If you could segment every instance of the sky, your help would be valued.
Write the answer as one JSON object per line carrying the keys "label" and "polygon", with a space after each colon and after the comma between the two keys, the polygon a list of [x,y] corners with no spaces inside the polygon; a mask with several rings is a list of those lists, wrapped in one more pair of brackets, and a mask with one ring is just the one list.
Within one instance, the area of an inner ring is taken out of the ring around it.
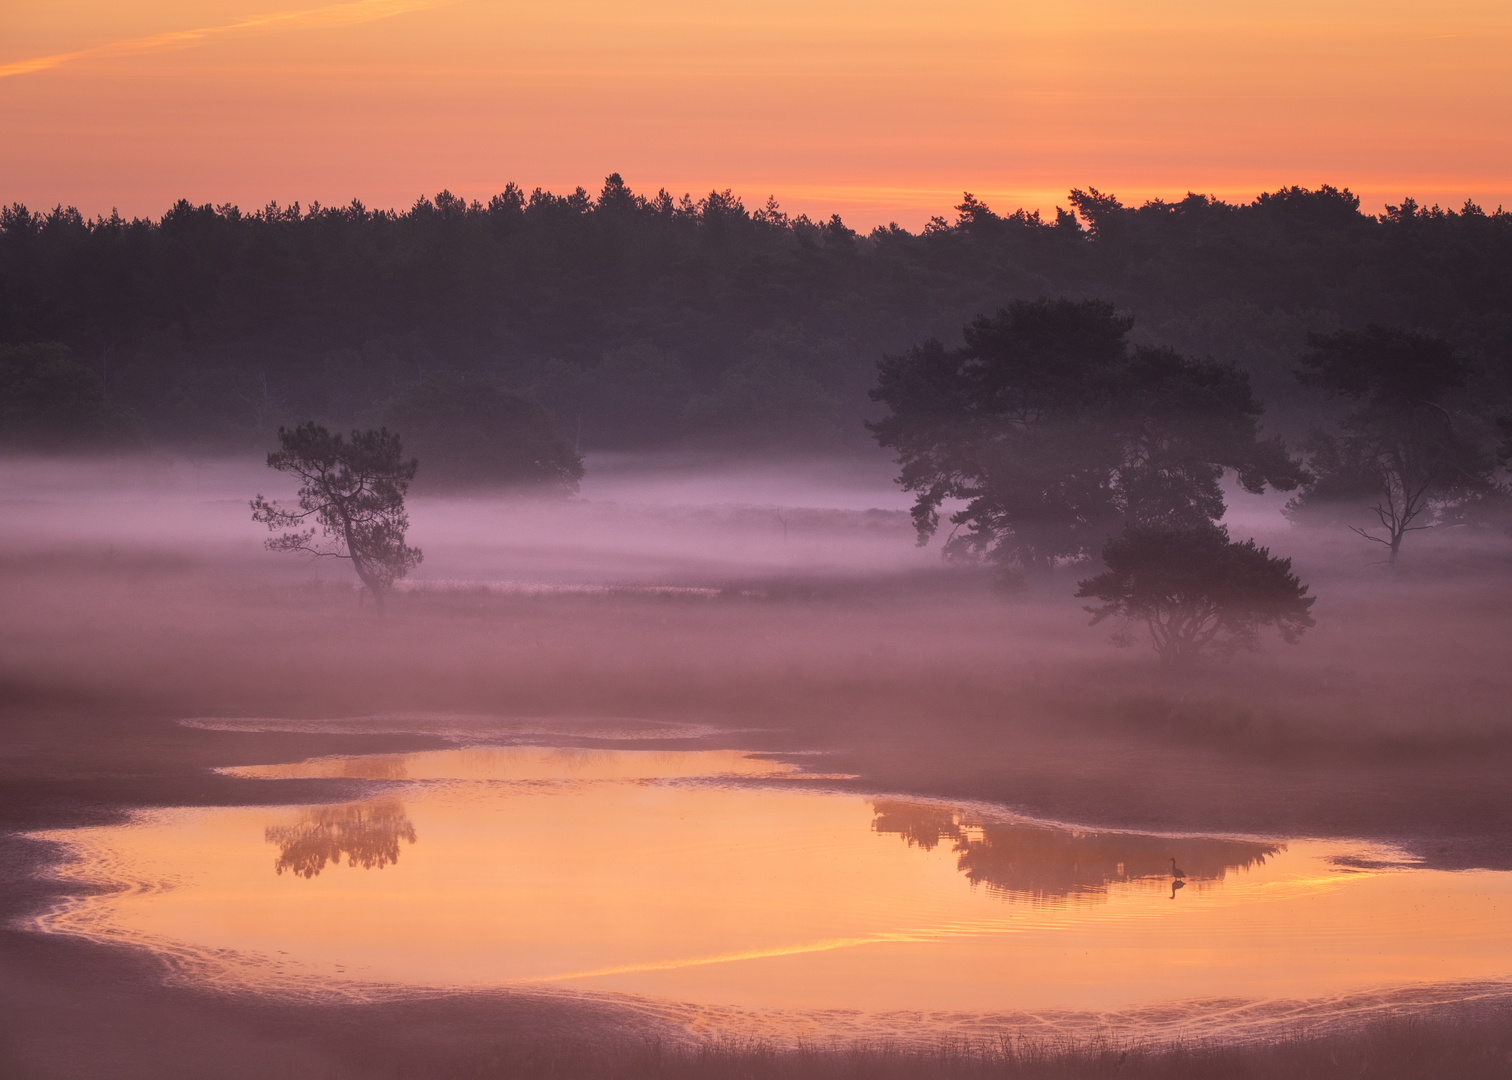
{"label": "sky", "polygon": [[951,0],[770,0],[760,5],[719,5],[688,0],[575,0],[554,4],[488,0],[7,0],[0,4],[0,201],[157,217],[177,198],[256,209],[269,201],[402,207],[442,189],[484,201],[508,182],[565,192],[580,184],[592,192],[615,170],[637,191],[699,194],[730,187],[752,207],[774,195],[788,212],[841,213],[853,228],[896,222],[914,230],[971,190],[1001,212],[1021,206],[1051,211],[1072,187],[1096,187],[1130,202],[1197,191],[1239,200],[1288,184],[1349,186],[1372,211],[1410,194],[1422,203],[1512,205],[1512,4],[1504,0],[1447,0],[1434,6],[1391,0],[1274,0],[1266,5],[1189,0]]}

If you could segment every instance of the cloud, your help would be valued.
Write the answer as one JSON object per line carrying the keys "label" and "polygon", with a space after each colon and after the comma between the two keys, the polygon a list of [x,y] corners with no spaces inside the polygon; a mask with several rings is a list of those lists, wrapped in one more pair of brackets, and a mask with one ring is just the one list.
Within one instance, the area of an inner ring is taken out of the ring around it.
{"label": "cloud", "polygon": [[169,49],[192,47],[214,39],[248,31],[343,26],[359,24],[444,5],[455,0],[352,0],[348,2],[301,10],[272,12],[252,16],[222,25],[174,31],[102,44],[77,51],[31,58],[0,65],[0,79],[43,71],[82,60],[131,55]]}

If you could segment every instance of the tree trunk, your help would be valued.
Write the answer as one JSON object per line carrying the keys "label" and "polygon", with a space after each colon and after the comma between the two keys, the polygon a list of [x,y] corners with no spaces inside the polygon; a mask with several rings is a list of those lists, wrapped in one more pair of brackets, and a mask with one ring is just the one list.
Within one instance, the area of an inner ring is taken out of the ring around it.
{"label": "tree trunk", "polygon": [[385,613],[383,591],[369,574],[359,553],[355,548],[353,541],[351,523],[343,511],[342,517],[344,538],[355,572],[374,599],[376,612],[381,616]]}

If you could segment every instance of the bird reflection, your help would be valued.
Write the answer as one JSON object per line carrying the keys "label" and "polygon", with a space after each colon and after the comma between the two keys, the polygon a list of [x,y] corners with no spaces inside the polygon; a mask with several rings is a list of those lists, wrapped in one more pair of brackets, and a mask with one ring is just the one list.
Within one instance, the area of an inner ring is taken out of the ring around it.
{"label": "bird reflection", "polygon": [[1171,890],[1170,899],[1174,900],[1177,889],[1178,890],[1185,887],[1186,882],[1180,879],[1173,878],[1171,882]]}
{"label": "bird reflection", "polygon": [[275,863],[275,872],[280,875],[287,870],[306,879],[318,876],[328,863],[339,864],[345,857],[349,866],[375,870],[398,861],[401,840],[414,844],[418,836],[402,805],[397,799],[381,799],[306,810],[295,824],[283,826],[270,826],[265,831],[266,841],[279,845],[280,851]]}
{"label": "bird reflection", "polygon": [[947,840],[958,857],[958,867],[973,884],[980,883],[992,890],[1028,896],[1038,901],[1062,901],[1074,895],[1104,896],[1114,883],[1167,878],[1168,874],[1177,883],[1171,891],[1185,886],[1187,877],[1197,882],[1222,880],[1228,872],[1253,866],[1282,849],[1277,845],[1221,839],[1183,839],[1185,871],[1167,854],[1169,839],[1125,833],[1082,831],[1027,823],[991,822],[940,804],[878,800],[873,802],[875,832],[900,835],[909,844],[929,851]]}

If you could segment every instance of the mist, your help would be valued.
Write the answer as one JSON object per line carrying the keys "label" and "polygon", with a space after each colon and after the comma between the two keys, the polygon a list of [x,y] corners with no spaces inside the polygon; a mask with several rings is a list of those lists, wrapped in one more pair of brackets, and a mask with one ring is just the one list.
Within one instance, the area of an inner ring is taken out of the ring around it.
{"label": "mist", "polygon": [[1163,745],[1246,746],[1306,758],[1311,746],[1441,746],[1504,737],[1509,686],[1498,629],[1507,598],[1505,537],[1461,528],[1422,534],[1394,573],[1372,545],[1343,530],[1296,528],[1280,515],[1285,497],[1228,490],[1230,532],[1287,556],[1317,597],[1317,626],[1298,647],[1266,638],[1258,651],[1183,673],[1160,670],[1140,638],[1121,648],[1073,595],[1091,567],[1073,564],[1023,582],[1004,583],[992,567],[942,558],[939,540],[920,546],[888,462],[881,458],[730,459],[712,466],[663,455],[591,457],[581,494],[567,499],[481,493],[410,499],[411,534],[425,561],[397,587],[390,613],[377,618],[345,563],[268,552],[246,506],[252,493],[288,498],[291,486],[252,458],[9,459],[5,465],[6,681],[17,691],[169,704],[198,716],[295,708],[303,716],[397,711],[638,715],[752,724],[806,740],[832,724],[860,725],[869,747],[922,735],[915,725],[985,725],[997,732],[1057,725],[1073,714],[1089,731],[1141,732]]}
{"label": "mist", "polygon": [[199,5],[7,2],[0,92],[15,98],[0,191],[0,1080],[1164,1080],[1241,1077],[1507,1080],[1512,1023],[1512,210],[1495,204],[1510,25],[1496,4],[1358,27],[1350,12],[1080,9],[1074,22],[1016,10],[807,5],[735,13],[373,0],[216,15]]}
{"label": "mist", "polygon": [[[1133,903],[1174,847],[1192,876],[1189,897],[1263,872],[1264,854],[1377,863],[1420,871],[1512,871],[1510,673],[1504,662],[1510,545],[1498,532],[1460,528],[1418,533],[1396,567],[1348,530],[1301,527],[1284,518],[1285,494],[1250,495],[1225,480],[1228,530],[1288,558],[1315,595],[1316,625],[1298,646],[1265,636],[1258,650],[1179,671],[1159,665],[1142,636],[1120,645],[1073,594],[1096,565],[1075,561],[1013,581],[992,564],[942,557],[941,536],[922,546],[887,457],[590,453],[579,493],[566,497],[483,490],[409,498],[409,539],[425,556],[378,613],[345,563],[269,551],[247,505],[253,494],[291,500],[295,487],[255,457],[121,456],[5,459],[0,537],[0,682],[6,696],[9,819],[22,828],[109,830],[157,807],[268,807],[268,836],[298,835],[325,879],[413,870],[418,853],[438,854],[434,808],[419,795],[375,798],[357,787],[416,752],[482,745],[740,751],[814,775],[824,791],[860,794],[877,806],[874,831],[903,857],[959,859],[961,880],[1001,904]],[[499,1022],[528,1039],[686,1039],[702,1029],[789,1046],[793,1031],[757,998],[733,1013],[709,979],[635,983],[619,1005],[566,989],[457,1000],[444,1015],[465,1033],[445,1052],[430,1044],[428,1020],[375,1032],[434,999],[398,994],[366,1021],[336,1001],[301,1021],[340,1063],[381,1042],[397,1060],[470,1060],[489,1053]],[[281,1016],[297,987],[242,985],[184,953],[185,986],[158,992],[154,950],[126,938],[123,954],[77,943],[68,960],[15,966],[8,999],[42,1031],[58,1021],[60,993],[113,1017],[124,1007],[108,992],[78,989],[79,979],[114,979],[136,988],[149,1024],[193,1014],[207,1023],[197,1055],[222,1061],[230,1046],[262,1069],[271,1050],[242,1026],[251,1016]],[[1390,1015],[1469,1024],[1487,984],[1433,997],[1339,998],[1315,1013],[1315,1037],[1335,1038],[1388,999]],[[1216,1040],[1276,1038],[1270,1022],[1223,1022],[1196,1006],[1180,1013],[1123,1013],[1124,1038],[1149,1041],[1203,1030]],[[937,1039],[937,1027],[900,1027],[865,1011],[827,1031],[832,1039]],[[257,772],[325,754],[391,755],[329,773]],[[369,819],[397,822],[377,847],[325,834]],[[972,1022],[972,1038],[996,1039],[1022,1021],[1017,1012]],[[1108,1013],[1067,1012],[1060,1039],[1080,1039]],[[60,851],[31,839],[15,865],[43,867]],[[920,849],[900,806],[945,838]],[[82,1049],[72,1056],[80,1076],[101,1060]],[[342,866],[340,852],[385,851]],[[857,1000],[887,1002],[885,981]],[[349,1023],[360,1036],[318,1034]]]}

